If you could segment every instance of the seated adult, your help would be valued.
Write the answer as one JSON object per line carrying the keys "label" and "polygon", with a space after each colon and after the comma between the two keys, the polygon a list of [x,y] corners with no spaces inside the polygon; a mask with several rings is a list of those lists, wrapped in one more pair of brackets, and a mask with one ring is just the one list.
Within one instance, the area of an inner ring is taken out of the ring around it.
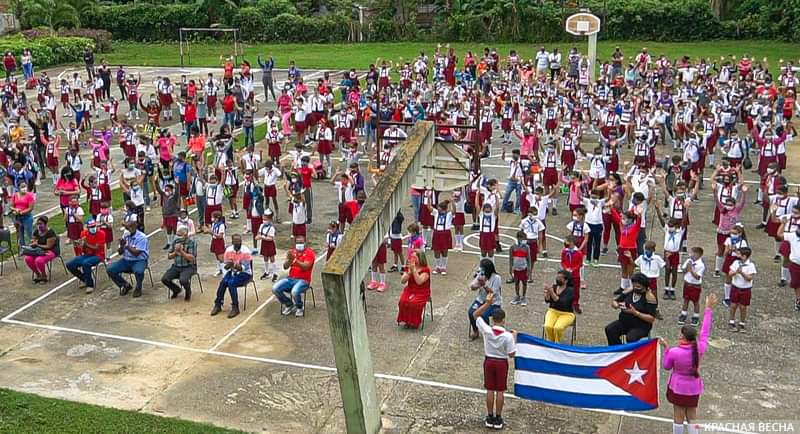
{"label": "seated adult", "polygon": [[120,289],[120,295],[125,296],[133,289],[131,285],[126,279],[121,276],[122,273],[134,273],[136,284],[132,297],[140,297],[144,273],[148,265],[149,255],[149,240],[145,234],[138,229],[138,225],[136,221],[129,221],[123,224],[127,231],[124,236],[120,239],[118,253],[123,257],[107,268],[107,273],[109,277]]}
{"label": "seated adult", "polygon": [[[191,297],[191,278],[197,271],[196,259],[197,255],[197,248],[194,239],[190,238],[187,227],[180,227],[177,230],[177,237],[171,250],[168,255],[168,259],[174,259],[174,263],[163,275],[161,281],[171,292],[171,298],[176,298],[182,290],[185,291],[185,301],[190,301]],[[176,279],[180,281],[181,287],[179,287],[172,281]]]}
{"label": "seated adult", "polygon": [[214,316],[221,312],[226,290],[230,293],[231,299],[231,310],[229,311],[228,318],[233,318],[240,314],[238,299],[238,288],[247,284],[252,278],[252,252],[248,247],[242,245],[242,239],[240,234],[234,234],[231,239],[232,245],[227,248],[223,256],[224,269],[227,270],[218,287],[215,301],[210,315]]}
{"label": "seated adult", "polygon": [[403,291],[398,302],[399,308],[396,323],[403,324],[408,328],[418,328],[422,321],[426,305],[430,297],[431,292],[430,287],[430,270],[427,262],[427,258],[423,250],[414,250],[407,260],[407,271],[402,275],[401,282],[407,285]]}
{"label": "seated adult", "polygon": [[92,274],[92,268],[101,262],[105,260],[105,247],[106,243],[105,232],[98,229],[97,223],[94,219],[90,219],[87,223],[85,228],[81,233],[79,239],[75,240],[75,245],[76,249],[80,249],[80,255],[74,257],[66,263],[67,270],[82,282],[79,288],[86,288],[86,293],[91,294],[95,288],[95,284]]}
{"label": "seated adult", "polygon": [[289,270],[288,277],[281,279],[273,285],[273,292],[276,297],[282,304],[281,315],[289,315],[294,314],[298,317],[304,316],[304,312],[303,295],[310,286],[313,269],[316,257],[315,253],[312,249],[305,247],[305,237],[301,235],[295,235],[295,248],[287,251],[284,263],[282,268]]}
{"label": "seated adult", "polygon": [[605,332],[609,346],[622,344],[621,336],[625,336],[628,343],[637,341],[644,337],[648,336],[655,320],[656,311],[658,306],[657,298],[649,288],[649,278],[641,273],[636,273],[631,276],[632,287],[619,295],[612,301],[612,307],[621,310],[618,319],[605,327]]}
{"label": "seated adult", "polygon": [[573,281],[571,272],[562,269],[557,274],[554,285],[545,285],[544,290],[544,300],[549,306],[545,315],[544,325],[545,339],[554,342],[560,342],[565,329],[575,321],[575,315],[573,309]]}
{"label": "seated adult", "polygon": [[36,222],[36,229],[34,230],[32,240],[28,247],[23,248],[22,253],[29,268],[34,272],[33,283],[43,283],[48,282],[47,268],[46,267],[49,262],[60,255],[60,245],[58,237],[54,230],[48,227],[48,216],[40,216]]}
{"label": "seated adult", "polygon": [[483,313],[482,317],[487,324],[494,309],[502,307],[502,302],[501,289],[502,279],[496,271],[494,263],[489,258],[485,258],[480,261],[480,270],[476,276],[470,284],[470,289],[478,292],[475,299],[468,309],[468,316],[471,328],[469,336],[472,341],[480,336],[473,313],[486,301],[487,294],[494,293],[493,302]]}

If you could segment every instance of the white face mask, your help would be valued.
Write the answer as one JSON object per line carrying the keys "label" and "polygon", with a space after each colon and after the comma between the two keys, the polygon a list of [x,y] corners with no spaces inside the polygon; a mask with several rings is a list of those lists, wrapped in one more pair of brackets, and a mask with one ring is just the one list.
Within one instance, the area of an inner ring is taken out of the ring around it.
{"label": "white face mask", "polygon": [[305,246],[304,243],[296,243],[295,248],[296,250],[301,252],[304,251]]}

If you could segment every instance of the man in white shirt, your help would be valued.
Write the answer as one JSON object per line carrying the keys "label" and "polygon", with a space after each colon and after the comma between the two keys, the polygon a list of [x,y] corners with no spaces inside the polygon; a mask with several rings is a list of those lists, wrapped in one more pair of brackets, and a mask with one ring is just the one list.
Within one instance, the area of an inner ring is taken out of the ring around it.
{"label": "man in white shirt", "polygon": [[738,326],[738,331],[744,333],[746,328],[747,309],[750,304],[754,277],[757,272],[755,265],[750,259],[752,251],[749,247],[742,247],[734,252],[736,259],[731,266],[728,275],[732,278],[731,295],[731,301],[729,317],[729,331],[737,331],[735,316],[737,309],[740,311],[740,320]]}
{"label": "man in white shirt", "polygon": [[507,387],[508,365],[508,359],[515,357],[517,332],[513,330],[509,332],[504,328],[505,312],[500,308],[495,308],[492,314],[493,327],[488,325],[481,316],[492,304],[495,296],[493,292],[488,294],[484,303],[473,313],[479,332],[483,336],[485,353],[484,370],[484,386],[487,390],[486,400],[487,410],[487,415],[484,421],[485,426],[497,429],[503,429],[504,423],[501,415],[503,410],[504,400],[504,392]]}

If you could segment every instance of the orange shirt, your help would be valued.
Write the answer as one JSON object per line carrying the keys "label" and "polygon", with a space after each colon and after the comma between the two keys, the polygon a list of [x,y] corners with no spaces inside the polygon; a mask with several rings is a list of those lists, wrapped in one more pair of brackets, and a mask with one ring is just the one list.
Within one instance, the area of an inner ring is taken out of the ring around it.
{"label": "orange shirt", "polygon": [[206,142],[204,135],[199,135],[190,138],[188,144],[191,153],[200,155],[204,150]]}

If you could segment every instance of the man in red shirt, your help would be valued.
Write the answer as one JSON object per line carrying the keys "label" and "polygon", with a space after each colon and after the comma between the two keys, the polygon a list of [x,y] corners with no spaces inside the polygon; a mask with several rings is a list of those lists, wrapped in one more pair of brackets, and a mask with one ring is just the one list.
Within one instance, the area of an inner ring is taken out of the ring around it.
{"label": "man in red shirt", "polygon": [[231,130],[234,128],[234,113],[236,102],[233,96],[230,91],[226,91],[222,104],[224,115],[224,123],[228,125]]}
{"label": "man in red shirt", "polygon": [[95,285],[92,274],[92,268],[101,262],[105,261],[105,249],[106,241],[105,232],[98,229],[96,221],[91,218],[87,223],[86,227],[82,232],[79,239],[75,241],[75,246],[79,251],[80,255],[75,257],[66,263],[67,269],[76,277],[83,282],[78,288],[86,288],[86,293],[91,294],[94,290]]}
{"label": "man in red shirt", "polygon": [[311,249],[305,246],[305,237],[298,234],[295,238],[295,248],[287,251],[283,268],[289,270],[288,277],[280,280],[273,285],[273,293],[283,306],[280,313],[285,316],[293,314],[298,317],[304,316],[303,296],[305,292],[310,286],[312,276],[313,268],[316,258],[315,252]]}

